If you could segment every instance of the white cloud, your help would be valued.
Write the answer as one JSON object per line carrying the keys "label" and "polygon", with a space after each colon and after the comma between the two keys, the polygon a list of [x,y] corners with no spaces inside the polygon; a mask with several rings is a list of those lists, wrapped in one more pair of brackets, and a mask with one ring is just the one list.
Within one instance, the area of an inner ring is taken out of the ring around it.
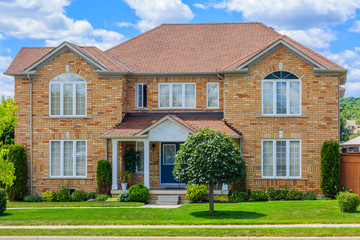
{"label": "white cloud", "polygon": [[141,0],[124,0],[131,8],[135,10],[135,13],[140,19],[135,25],[136,28],[142,32],[146,31],[159,25],[163,23],[185,23],[190,21],[195,17],[189,6],[185,4],[180,0],[149,0],[145,1]]}
{"label": "white cloud", "polygon": [[4,75],[3,72],[5,72],[12,60],[12,58],[7,56],[0,56],[0,87],[1,85],[0,92],[0,97],[5,96],[13,96],[14,94],[14,78],[9,76]]}
{"label": "white cloud", "polygon": [[224,0],[213,5],[214,7],[220,9],[225,9],[230,12],[241,12],[246,20],[263,22],[268,25],[274,26],[283,29],[297,30],[318,27],[329,24],[337,24],[346,22],[349,19],[354,17],[358,8],[360,8],[360,0],[279,0],[275,1],[263,0],[252,1],[246,0]]}
{"label": "white cloud", "polygon": [[350,29],[350,31],[355,32],[360,32],[360,21],[355,21],[355,23],[353,25]]}
{"label": "white cloud", "polygon": [[[90,43],[99,47],[106,47],[111,46],[120,42],[126,39],[122,34],[102,29],[94,29],[90,23],[86,20],[75,20],[66,16],[64,8],[70,4],[70,0],[16,0],[7,2],[3,1],[0,1],[0,31],[6,36],[10,36],[22,39],[26,38],[39,39],[45,39],[47,44],[62,42],[66,40],[74,42],[75,44],[84,45]],[[118,42],[114,43],[115,39]]]}
{"label": "white cloud", "polygon": [[118,22],[115,24],[119,27],[134,27],[135,25],[129,22]]}
{"label": "white cloud", "polygon": [[336,34],[330,30],[328,29],[326,30],[318,28],[312,28],[308,30],[280,30],[279,32],[292,38],[306,46],[313,49],[326,49],[330,46],[330,42],[336,40]]}
{"label": "white cloud", "polygon": [[209,5],[202,4],[198,3],[196,3],[192,5],[194,6],[194,7],[206,10],[207,8],[208,10]]}

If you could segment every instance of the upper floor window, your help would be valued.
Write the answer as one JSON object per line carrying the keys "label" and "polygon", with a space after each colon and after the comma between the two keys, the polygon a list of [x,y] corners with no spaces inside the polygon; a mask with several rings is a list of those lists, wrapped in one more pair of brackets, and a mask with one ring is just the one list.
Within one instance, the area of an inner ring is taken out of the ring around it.
{"label": "upper floor window", "polygon": [[147,100],[148,93],[147,91],[148,87],[146,83],[137,83],[136,86],[136,108],[147,108],[147,106],[148,98]]}
{"label": "upper floor window", "polygon": [[159,85],[159,108],[195,108],[196,106],[196,102],[195,91],[196,87],[195,83],[162,83],[160,84]]}
{"label": "upper floor window", "polygon": [[299,78],[293,74],[289,72],[283,71],[278,71],[270,74],[265,77],[262,82],[262,115],[301,115],[301,82]]}
{"label": "upper floor window", "polygon": [[53,78],[50,82],[50,107],[49,111],[51,116],[86,116],[86,81],[80,76],[73,73],[63,73]]}
{"label": "upper floor window", "polygon": [[207,107],[210,108],[218,108],[219,106],[219,83],[215,82],[211,82],[207,83]]}

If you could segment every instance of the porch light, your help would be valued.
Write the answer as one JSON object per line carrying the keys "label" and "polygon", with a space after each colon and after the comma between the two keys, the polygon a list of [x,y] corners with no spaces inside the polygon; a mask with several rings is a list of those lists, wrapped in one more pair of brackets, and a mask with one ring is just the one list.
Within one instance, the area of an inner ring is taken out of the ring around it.
{"label": "porch light", "polygon": [[153,143],[151,147],[152,151],[156,150],[155,149],[155,144]]}

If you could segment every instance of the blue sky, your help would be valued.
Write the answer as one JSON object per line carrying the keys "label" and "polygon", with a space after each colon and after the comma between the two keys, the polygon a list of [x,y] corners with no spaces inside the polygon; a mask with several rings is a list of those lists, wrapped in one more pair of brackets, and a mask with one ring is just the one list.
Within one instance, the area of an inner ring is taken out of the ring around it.
{"label": "blue sky", "polygon": [[346,88],[346,96],[360,97],[360,0],[252,0],[198,0],[106,0],[102,1],[94,0],[0,0],[0,95],[13,96],[14,82],[12,78],[2,74],[7,68],[22,46],[56,46],[65,40],[81,45],[95,45],[101,49],[105,50],[117,44],[163,23],[237,22],[262,22],[280,32],[289,36],[325,56],[349,70]]}

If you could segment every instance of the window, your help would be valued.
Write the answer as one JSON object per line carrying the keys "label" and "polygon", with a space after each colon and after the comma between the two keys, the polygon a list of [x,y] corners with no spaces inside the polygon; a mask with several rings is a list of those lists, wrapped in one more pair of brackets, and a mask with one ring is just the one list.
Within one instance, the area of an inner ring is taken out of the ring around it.
{"label": "window", "polygon": [[219,83],[207,83],[207,107],[210,108],[218,108],[219,106]]}
{"label": "window", "polygon": [[147,84],[143,83],[137,83],[136,86],[136,108],[147,108]]}
{"label": "window", "polygon": [[262,115],[301,115],[301,83],[299,78],[293,74],[289,72],[283,71],[278,71],[268,75],[263,79],[262,84]]}
{"label": "window", "polygon": [[163,161],[163,165],[173,165],[175,164],[176,154],[176,144],[164,144],[163,147],[164,156]]}
{"label": "window", "polygon": [[159,108],[195,108],[196,103],[195,90],[195,83],[177,83],[165,84],[161,83],[160,85],[159,83]]}
{"label": "window", "polygon": [[297,178],[301,177],[301,154],[300,156],[301,148],[301,140],[283,139],[277,140],[262,140],[262,177],[267,178],[267,177],[276,178]]}
{"label": "window", "polygon": [[50,177],[86,177],[86,141],[82,140],[54,140],[50,142]]}
{"label": "window", "polygon": [[136,150],[140,152],[140,159],[141,157],[139,164],[137,166],[136,172],[144,172],[144,142],[140,141],[136,142]]}
{"label": "window", "polygon": [[50,81],[50,92],[49,96],[50,100],[50,107],[49,112],[50,116],[86,116],[86,82],[81,76],[71,73],[64,73],[57,76]]}

